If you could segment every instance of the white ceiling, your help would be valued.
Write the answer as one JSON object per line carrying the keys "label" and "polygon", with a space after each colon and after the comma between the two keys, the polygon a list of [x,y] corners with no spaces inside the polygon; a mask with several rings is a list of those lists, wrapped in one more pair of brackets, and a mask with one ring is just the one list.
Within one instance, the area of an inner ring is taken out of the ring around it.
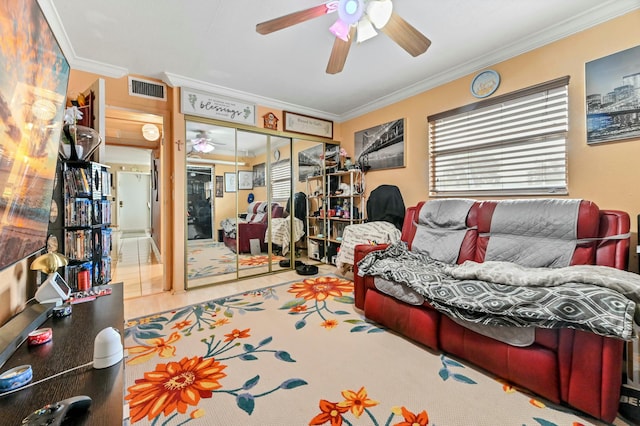
{"label": "white ceiling", "polygon": [[108,0],[38,0],[72,68],[112,77],[120,77],[129,74],[158,78],[173,86],[186,86],[249,101],[270,107],[298,112],[338,121],[343,121],[488,67],[494,64],[639,8],[639,0],[394,0],[394,11],[430,39],[433,43],[424,55],[413,58],[384,34],[360,44],[353,43],[343,71],[335,76],[324,73],[334,40],[327,28],[338,18],[335,14],[320,17],[268,35],[260,35],[254,30],[257,23],[320,4],[319,0]]}

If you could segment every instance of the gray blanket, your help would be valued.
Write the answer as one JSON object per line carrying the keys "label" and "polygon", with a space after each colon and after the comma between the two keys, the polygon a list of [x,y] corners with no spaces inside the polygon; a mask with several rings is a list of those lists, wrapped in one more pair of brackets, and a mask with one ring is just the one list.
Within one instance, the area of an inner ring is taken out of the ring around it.
{"label": "gray blanket", "polygon": [[[633,317],[639,293],[633,284],[637,277],[623,271],[617,271],[612,274],[611,268],[595,266],[590,268],[584,281],[599,282],[600,286],[585,282],[574,282],[569,280],[580,278],[580,271],[558,280],[559,284],[550,286],[533,286],[505,284],[508,280],[497,280],[502,282],[491,282],[478,279],[455,279],[457,269],[468,274],[472,263],[465,267],[437,261],[424,254],[409,251],[405,242],[389,245],[387,249],[370,253],[358,263],[359,276],[372,275],[406,285],[425,297],[433,307],[453,317],[479,324],[506,326],[555,328],[566,327],[587,330],[600,335],[630,340],[633,336]],[[620,287],[633,301],[613,289]],[[603,274],[598,277],[593,271],[602,269]],[[561,268],[558,272],[561,276],[563,271],[575,267]],[[619,279],[607,279],[615,274]],[[626,280],[631,284],[625,289]],[[488,264],[488,269],[496,264]]]}

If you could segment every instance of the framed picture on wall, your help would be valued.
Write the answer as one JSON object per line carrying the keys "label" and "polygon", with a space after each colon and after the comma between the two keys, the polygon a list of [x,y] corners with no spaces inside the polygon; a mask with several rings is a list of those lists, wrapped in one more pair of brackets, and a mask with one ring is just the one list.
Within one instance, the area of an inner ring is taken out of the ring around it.
{"label": "framed picture on wall", "polygon": [[355,150],[356,162],[363,171],[405,167],[404,156],[405,151],[404,128],[404,119],[399,119],[376,126],[355,133]]}
{"label": "framed picture on wall", "polygon": [[219,197],[223,197],[224,180],[223,176],[215,176],[215,196],[221,198]]}
{"label": "framed picture on wall", "polygon": [[253,171],[244,171],[240,170],[242,171],[238,171],[238,189],[242,190],[247,189],[253,189]]}
{"label": "framed picture on wall", "polygon": [[231,172],[225,172],[224,175],[224,191],[228,193],[236,192],[236,174]]}
{"label": "framed picture on wall", "polygon": [[640,114],[640,95],[638,91],[640,87],[640,45],[587,63],[585,67],[587,143],[591,144],[640,137],[640,126],[636,117]]}
{"label": "framed picture on wall", "polygon": [[256,187],[265,187],[266,185],[266,180],[265,163],[259,163],[261,164],[254,165],[253,168],[253,186]]}
{"label": "framed picture on wall", "polygon": [[323,144],[317,144],[319,145],[300,151],[298,154],[298,167],[299,173],[298,180],[301,182],[305,182],[308,177],[320,175],[322,172],[322,161],[321,159],[324,153],[323,150]]}

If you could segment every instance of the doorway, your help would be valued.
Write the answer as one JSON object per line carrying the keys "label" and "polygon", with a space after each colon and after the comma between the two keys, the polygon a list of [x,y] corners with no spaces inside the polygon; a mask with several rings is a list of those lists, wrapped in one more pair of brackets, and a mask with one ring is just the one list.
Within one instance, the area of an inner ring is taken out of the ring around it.
{"label": "doorway", "polygon": [[118,226],[123,238],[132,234],[138,236],[145,236],[150,232],[151,224],[151,182],[149,173],[126,171],[118,171],[117,176],[118,188],[117,192]]}
{"label": "doorway", "polygon": [[158,214],[158,184],[153,178],[156,174],[154,166],[156,162],[153,151],[149,149],[107,144],[103,162],[111,167],[113,188],[112,211],[113,238],[112,251],[112,276],[114,282],[122,282],[125,300],[164,291],[163,257],[156,239],[158,238],[156,221],[152,216]]}

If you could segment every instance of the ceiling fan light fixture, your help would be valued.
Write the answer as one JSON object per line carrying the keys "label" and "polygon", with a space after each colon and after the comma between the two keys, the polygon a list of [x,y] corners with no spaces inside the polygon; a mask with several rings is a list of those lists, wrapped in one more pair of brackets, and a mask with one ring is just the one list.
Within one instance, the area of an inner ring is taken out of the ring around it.
{"label": "ceiling fan light fixture", "polygon": [[371,22],[377,29],[381,29],[387,24],[391,17],[393,10],[393,8],[391,0],[372,0],[368,2],[366,14]]}
{"label": "ceiling fan light fixture", "polygon": [[215,147],[211,144],[210,144],[208,140],[203,138],[198,138],[193,141],[193,150],[203,153],[209,153],[213,151]]}
{"label": "ceiling fan light fixture", "polygon": [[332,34],[341,39],[345,41],[349,41],[349,35],[350,25],[340,19],[338,19],[329,29]]}
{"label": "ceiling fan light fixture", "polygon": [[363,0],[340,0],[338,7],[338,14],[340,18],[344,22],[349,25],[356,24],[363,15],[365,9]]}
{"label": "ceiling fan light fixture", "polygon": [[142,126],[142,132],[143,138],[149,141],[155,141],[159,138],[160,134],[159,130],[157,126],[153,124],[147,123]]}
{"label": "ceiling fan light fixture", "polygon": [[363,16],[357,25],[357,43],[361,43],[376,36],[377,33],[372,24],[370,20],[365,16]]}

